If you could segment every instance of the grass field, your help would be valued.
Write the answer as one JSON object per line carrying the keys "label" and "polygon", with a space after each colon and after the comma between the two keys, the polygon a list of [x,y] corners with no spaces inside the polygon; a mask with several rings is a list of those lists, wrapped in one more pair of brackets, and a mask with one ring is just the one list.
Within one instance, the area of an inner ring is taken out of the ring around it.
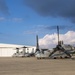
{"label": "grass field", "polygon": [[69,59],[46,59],[38,60],[35,58],[0,58],[0,75],[75,75],[75,60]]}

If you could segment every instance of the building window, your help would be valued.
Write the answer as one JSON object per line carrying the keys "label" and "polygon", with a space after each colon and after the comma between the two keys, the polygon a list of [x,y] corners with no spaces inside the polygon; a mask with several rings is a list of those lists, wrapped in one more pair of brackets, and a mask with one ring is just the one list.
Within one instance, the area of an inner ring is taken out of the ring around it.
{"label": "building window", "polygon": [[34,48],[32,48],[32,53],[34,53]]}
{"label": "building window", "polygon": [[29,48],[27,48],[27,53],[29,53]]}
{"label": "building window", "polygon": [[29,48],[26,49],[29,50]]}

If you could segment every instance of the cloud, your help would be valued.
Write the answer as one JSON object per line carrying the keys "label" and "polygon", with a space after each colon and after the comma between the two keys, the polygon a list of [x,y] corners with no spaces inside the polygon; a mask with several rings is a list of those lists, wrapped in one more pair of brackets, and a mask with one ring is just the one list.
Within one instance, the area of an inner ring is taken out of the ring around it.
{"label": "cloud", "polygon": [[27,31],[25,31],[23,32],[24,36],[26,34],[38,34],[40,32],[38,31],[31,30]]}
{"label": "cloud", "polygon": [[[43,37],[44,38],[39,39],[39,43],[41,48],[52,48],[56,46],[57,44],[57,33],[53,33],[55,34],[50,34],[52,35],[48,34]],[[68,44],[75,45],[75,32],[73,31],[68,31],[68,32],[64,34],[60,34],[60,40],[62,41],[63,39],[64,43],[64,44]]]}
{"label": "cloud", "polygon": [[4,17],[0,17],[0,21],[5,21],[5,18]]}
{"label": "cloud", "polygon": [[57,29],[57,26],[59,26],[59,29],[63,30],[64,29],[69,29],[70,27],[70,29],[75,27],[74,26],[66,25],[49,25],[51,26],[47,25],[38,25],[37,27],[42,29],[53,30]]}
{"label": "cloud", "polygon": [[62,17],[70,19],[74,22],[75,22],[74,18],[75,20],[75,0],[24,0],[25,5],[26,5],[31,8],[38,13],[43,16],[47,16],[58,17]]}
{"label": "cloud", "polygon": [[5,1],[6,0],[0,0],[0,11],[2,14],[9,15],[9,10],[7,5]]}
{"label": "cloud", "polygon": [[12,18],[11,20],[15,22],[19,22],[23,21],[23,18]]}
{"label": "cloud", "polygon": [[24,20],[23,18],[16,18],[18,17],[14,18],[10,18],[0,17],[0,21],[9,21],[16,22],[20,22]]}

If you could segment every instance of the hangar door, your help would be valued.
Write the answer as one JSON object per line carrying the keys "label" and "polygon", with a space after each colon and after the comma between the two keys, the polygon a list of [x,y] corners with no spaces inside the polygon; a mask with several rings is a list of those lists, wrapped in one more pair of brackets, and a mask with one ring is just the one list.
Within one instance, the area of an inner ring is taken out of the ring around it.
{"label": "hangar door", "polygon": [[15,52],[16,51],[11,48],[0,48],[0,57],[12,57],[12,56]]}

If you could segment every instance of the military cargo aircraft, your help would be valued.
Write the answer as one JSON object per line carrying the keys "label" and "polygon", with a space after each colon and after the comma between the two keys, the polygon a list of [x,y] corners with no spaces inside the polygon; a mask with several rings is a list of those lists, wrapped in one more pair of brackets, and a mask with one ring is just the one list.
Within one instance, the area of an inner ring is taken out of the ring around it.
{"label": "military cargo aircraft", "polygon": [[58,46],[57,44],[55,48],[52,49],[54,50],[51,50],[51,51],[47,49],[45,50],[46,49],[42,50],[44,49],[39,49],[38,36],[37,34],[36,38],[37,42],[36,47],[35,57],[40,58],[55,58],[53,59],[60,58],[71,58],[74,53],[75,55],[75,47],[74,47],[70,45],[63,44],[63,41],[59,41],[59,26],[57,26],[57,30],[58,40]]}

